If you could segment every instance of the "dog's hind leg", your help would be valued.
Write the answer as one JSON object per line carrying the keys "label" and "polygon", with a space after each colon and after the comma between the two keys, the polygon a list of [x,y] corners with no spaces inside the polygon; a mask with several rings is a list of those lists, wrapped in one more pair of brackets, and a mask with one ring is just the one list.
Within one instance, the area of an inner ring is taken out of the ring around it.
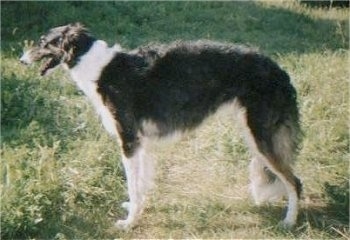
{"label": "dog's hind leg", "polygon": [[269,154],[265,151],[262,151],[256,148],[255,154],[258,158],[253,159],[250,168],[250,173],[251,183],[250,187],[254,198],[257,203],[267,200],[274,200],[282,196],[287,192],[288,202],[288,208],[286,216],[282,224],[286,227],[292,227],[296,222],[298,211],[298,200],[300,196],[302,186],[300,181],[293,173],[291,165],[278,158],[273,152]]}
{"label": "dog's hind leg", "polygon": [[[283,221],[283,225],[286,227],[292,227],[296,222],[298,211],[298,201],[301,190],[301,185],[300,181],[293,173],[291,167],[280,163],[279,159],[276,159],[271,156],[261,156],[260,159],[272,174],[275,175],[274,179],[271,183],[267,182],[262,186],[260,185],[258,189],[252,189],[253,196],[257,199],[261,199],[261,196],[254,196],[254,194],[263,194],[263,200],[273,200],[274,197],[279,197],[283,196],[286,191],[288,198],[288,208],[286,216]],[[251,183],[254,185],[254,182]]]}
{"label": "dog's hind leg", "polygon": [[[277,178],[273,181],[271,181],[272,186],[271,187],[277,195],[280,189],[282,195],[285,188],[288,198],[288,208],[286,216],[282,223],[286,227],[292,227],[296,222],[298,211],[298,200],[300,196],[302,187],[300,180],[293,174],[292,166],[295,148],[294,147],[293,138],[290,127],[285,125],[280,125],[276,131],[269,130],[269,134],[264,134],[263,140],[256,137],[255,138],[257,145],[257,154],[260,160],[268,169],[267,171],[264,169],[266,175],[270,178]],[[284,188],[281,185],[283,182]],[[269,192],[273,194],[273,191]]]}
{"label": "dog's hind leg", "polygon": [[266,164],[271,171],[275,174],[284,185],[287,192],[288,198],[288,207],[286,216],[283,221],[283,225],[288,228],[293,226],[296,222],[298,213],[298,202],[301,191],[301,185],[300,181],[293,173],[291,167],[286,165],[280,164],[279,160],[274,158],[270,156],[266,158]]}
{"label": "dog's hind leg", "polygon": [[245,138],[252,153],[255,157],[250,165],[251,188],[253,196],[258,203],[265,200],[270,200],[281,196],[286,193],[288,198],[288,208],[286,216],[282,223],[286,227],[292,227],[296,222],[298,211],[298,200],[300,196],[302,187],[300,180],[293,174],[292,166],[299,139],[299,126],[296,118],[293,122],[293,116],[290,116],[281,122],[275,122],[272,124],[257,116],[265,117],[267,113],[252,114],[250,115],[245,112],[242,119],[245,124]]}
{"label": "dog's hind leg", "polygon": [[117,221],[116,226],[120,229],[126,230],[132,228],[136,223],[142,213],[144,205],[147,195],[148,191],[152,188],[153,184],[153,178],[154,172],[152,159],[147,157],[147,155],[142,147],[140,147],[129,157],[123,156],[122,161],[125,169],[127,180],[127,185],[129,198],[129,202],[125,202],[121,205],[128,210],[128,215],[126,219]]}
{"label": "dog's hind leg", "polygon": [[267,168],[262,159],[258,157],[254,157],[251,161],[249,168],[250,190],[256,204],[259,205],[267,201],[271,202],[276,201],[280,199],[287,194],[284,184],[280,180],[280,179]]}

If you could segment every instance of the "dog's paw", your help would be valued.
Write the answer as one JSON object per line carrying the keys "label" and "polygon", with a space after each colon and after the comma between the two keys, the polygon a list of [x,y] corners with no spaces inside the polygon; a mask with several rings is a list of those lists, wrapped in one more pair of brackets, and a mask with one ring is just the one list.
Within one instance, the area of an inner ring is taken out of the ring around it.
{"label": "dog's paw", "polygon": [[121,230],[126,231],[130,230],[133,226],[131,222],[127,220],[119,220],[115,223],[115,227]]}
{"label": "dog's paw", "polygon": [[292,230],[295,225],[295,222],[287,221],[289,220],[284,219],[284,220],[279,222],[278,224],[278,228],[285,230]]}

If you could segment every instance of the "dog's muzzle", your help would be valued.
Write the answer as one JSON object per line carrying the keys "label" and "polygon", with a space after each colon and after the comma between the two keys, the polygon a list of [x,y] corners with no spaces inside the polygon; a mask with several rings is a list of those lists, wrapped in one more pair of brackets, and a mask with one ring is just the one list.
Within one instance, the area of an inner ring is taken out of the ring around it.
{"label": "dog's muzzle", "polygon": [[31,50],[27,51],[20,57],[20,62],[25,65],[29,65],[33,62],[30,56],[30,51]]}

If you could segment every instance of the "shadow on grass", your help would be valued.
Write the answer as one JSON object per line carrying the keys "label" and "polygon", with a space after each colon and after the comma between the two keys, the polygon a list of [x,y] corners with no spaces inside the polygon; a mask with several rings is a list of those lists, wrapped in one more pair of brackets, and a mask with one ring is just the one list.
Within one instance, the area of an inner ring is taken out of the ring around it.
{"label": "shadow on grass", "polygon": [[[306,203],[305,199],[301,201],[301,206],[299,213],[298,221],[294,229],[289,231],[284,230],[278,227],[274,229],[281,234],[292,234],[293,236],[298,238],[307,236],[307,231],[312,231],[316,229],[329,235],[329,237],[343,237],[349,234],[349,183],[345,180],[343,184],[337,185],[330,185],[329,183],[325,183],[325,199],[315,199]],[[280,206],[264,206],[260,207],[255,207],[256,212],[264,218],[266,226],[278,225],[279,219],[282,219],[285,215],[287,209]]]}
{"label": "shadow on grass", "polygon": [[[73,87],[69,86],[65,89],[53,79],[42,79],[36,76],[20,77],[7,72],[2,76],[1,95],[1,143],[4,151],[8,150],[25,152],[20,159],[2,158],[2,163],[5,167],[1,169],[1,196],[2,200],[1,211],[1,239],[31,239],[35,238],[44,239],[73,239],[78,237],[85,238],[113,238],[97,231],[96,225],[104,222],[97,222],[96,218],[103,212],[107,213],[114,204],[105,204],[119,198],[107,197],[112,194],[98,196],[98,193],[85,196],[75,196],[74,187],[69,186],[69,174],[63,171],[63,166],[73,159],[66,158],[65,153],[71,151],[74,141],[92,136],[97,137],[99,133],[84,129],[77,129],[82,117],[77,118],[78,114],[86,115],[81,111],[86,111],[86,105],[80,106],[78,101],[68,99],[77,97],[77,91]],[[108,191],[122,192],[117,184],[107,183],[106,177],[119,170],[114,161],[108,161],[108,156],[104,155],[107,159],[98,161],[96,168],[103,166],[105,170],[100,177],[96,177],[97,185]],[[41,159],[40,146],[54,147],[55,142],[60,142],[53,156],[47,159],[43,158],[45,162],[52,161],[52,168],[47,168],[55,172],[42,174],[40,169]],[[78,204],[87,209],[93,205],[91,211],[100,214],[93,214],[89,212],[82,214],[76,210]],[[93,188],[94,184],[93,179],[87,185]],[[73,202],[73,206],[67,206],[69,200]],[[12,182],[6,179],[10,174]],[[50,180],[51,173],[53,178],[58,180]]]}
{"label": "shadow on grass", "polygon": [[73,132],[75,122],[67,113],[68,111],[64,103],[60,98],[62,89],[47,79],[39,80],[39,77],[33,80],[32,78],[21,79],[14,75],[3,75],[1,87],[1,134],[2,144],[6,144],[10,146],[28,145],[30,147],[38,147],[34,144],[39,144],[52,146],[55,141],[64,140],[68,138],[72,138],[76,133]]}
{"label": "shadow on grass", "polygon": [[[40,35],[51,27],[79,21],[87,25],[98,38],[107,40],[111,43],[118,42],[127,47],[133,48],[141,44],[145,44],[151,41],[169,42],[179,39],[192,40],[205,38],[214,40],[234,42],[256,46],[270,54],[294,52],[299,53],[321,51],[325,49],[334,50],[341,48],[348,48],[348,21],[337,21],[322,19],[314,19],[306,14],[274,6],[267,6],[251,2],[1,2],[2,10],[1,34],[3,38],[3,51],[11,51],[9,42],[22,42],[26,39],[37,40]],[[18,18],[17,12],[25,13]]]}
{"label": "shadow on grass", "polygon": [[[238,233],[252,229],[252,235],[250,237],[256,238],[266,237],[305,238],[313,236],[322,236],[325,238],[344,237],[349,231],[348,223],[349,221],[349,196],[348,183],[344,181],[344,184],[336,185],[325,185],[324,199],[315,199],[315,202],[306,202],[306,199],[301,200],[298,220],[296,226],[290,230],[283,229],[279,224],[286,214],[286,202],[268,205],[256,206],[252,206],[248,203],[238,206],[228,208],[227,203],[209,203],[190,208],[186,205],[168,205],[149,209],[150,213],[141,219],[140,227],[137,227],[134,234],[130,233],[130,237],[135,237],[142,236],[142,231],[149,229],[161,228],[164,233],[171,232],[175,236],[181,238],[186,238],[188,231],[192,233],[196,236],[217,237],[221,232],[225,237],[233,231]],[[258,234],[255,229],[260,229]],[[248,232],[244,236],[249,237]]]}
{"label": "shadow on grass", "polygon": [[[33,220],[33,216],[30,212],[32,210],[33,203],[22,203],[18,202],[19,205],[5,206],[1,221],[3,228],[1,232],[1,239],[87,239],[111,239],[117,237],[111,232],[107,231],[108,227],[113,227],[113,219],[108,218],[108,213],[110,206],[103,206],[104,202],[96,203],[99,209],[90,209],[85,206],[79,208],[75,206],[74,210],[66,204],[67,199],[62,196],[65,189],[54,188],[44,193],[48,203],[43,202],[38,205],[42,210],[40,215],[41,219]],[[17,208],[17,212],[21,212],[22,216],[10,215],[15,211],[12,209],[8,209],[5,207]],[[102,216],[103,218],[96,218],[96,216]],[[36,201],[37,197],[34,198]]]}
{"label": "shadow on grass", "polygon": [[343,229],[349,232],[349,182],[345,181],[340,184],[336,185],[332,185],[328,183],[324,183],[324,189],[325,189],[323,202],[326,202],[326,205],[322,204],[319,206],[317,205],[318,199],[310,200],[301,210],[300,218],[301,222],[307,222],[313,227],[321,230],[325,230],[330,233],[335,234],[334,229]]}
{"label": "shadow on grass", "polygon": [[[348,48],[347,21],[340,22],[329,20],[316,20],[307,15],[272,6],[268,7],[251,2],[103,2],[13,2],[1,1],[1,20],[2,52],[5,56],[16,57],[22,52],[21,44],[26,38],[37,40],[40,35],[51,27],[77,21],[83,22],[99,37],[107,40],[111,43],[118,41],[124,45],[132,48],[150,41],[163,41],[168,42],[178,39],[196,39],[207,38],[215,40],[243,43],[259,47],[270,54],[294,52],[300,53],[318,51],[325,49],[335,50],[339,48]],[[37,93],[34,87],[41,87],[33,81],[18,81],[15,76],[2,76],[2,109],[3,141],[9,141],[19,132],[29,126],[32,121],[36,121],[41,126],[47,125],[45,132],[59,134],[63,138],[71,134],[66,131],[62,131],[62,126],[57,126],[57,116],[63,122],[67,124],[64,129],[70,129],[69,116],[62,116],[57,108],[64,107],[57,104],[57,100]],[[24,13],[18,18],[18,12]]]}
{"label": "shadow on grass", "polygon": [[[207,38],[215,40],[245,43],[259,47],[269,53],[281,53],[296,52],[300,53],[325,49],[335,50],[344,47],[348,47],[348,34],[340,30],[346,31],[348,22],[339,22],[328,20],[315,20],[304,14],[300,14],[289,10],[276,7],[264,7],[263,5],[249,2],[120,2],[8,2],[1,1],[1,20],[2,52],[7,56],[17,57],[22,51],[20,43],[27,39],[38,39],[38,36],[51,27],[71,22],[80,21],[84,23],[98,36],[111,42],[118,41],[129,47],[134,47],[152,41],[163,41],[167,42],[179,39],[194,39]],[[74,128],[68,116],[62,115],[64,106],[50,96],[39,93],[41,86],[33,81],[25,81],[17,80],[17,75],[9,76],[4,75],[2,79],[2,138],[4,142],[13,142],[14,138],[23,142],[27,142],[26,138],[30,139],[32,135],[16,137],[21,132],[31,127],[33,132],[38,130],[37,124],[44,128],[43,138],[56,135],[61,139],[71,136],[72,132],[66,130]],[[18,12],[24,13],[18,18]]]}

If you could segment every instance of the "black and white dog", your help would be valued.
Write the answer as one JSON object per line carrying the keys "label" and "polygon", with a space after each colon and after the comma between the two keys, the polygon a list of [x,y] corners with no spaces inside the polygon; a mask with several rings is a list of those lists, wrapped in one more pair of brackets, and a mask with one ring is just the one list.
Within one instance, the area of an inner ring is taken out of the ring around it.
{"label": "black and white dog", "polygon": [[299,118],[296,92],[290,81],[289,76],[270,59],[252,50],[238,46],[207,41],[185,42],[176,42],[169,45],[149,45],[125,52],[119,45],[109,48],[105,42],[94,38],[81,24],[77,23],[54,28],[40,38],[38,45],[24,53],[20,60],[25,65],[47,58],[41,70],[41,75],[45,75],[47,71],[61,64],[70,72],[71,77],[91,101],[103,124],[107,131],[118,139],[123,152],[122,161],[126,170],[129,201],[122,205],[129,210],[127,218],[116,223],[119,228],[126,229],[134,226],[142,211],[147,192],[153,183],[153,164],[147,156],[146,142],[150,139],[159,139],[177,133],[185,132],[198,126],[208,116],[215,113],[221,106],[231,106],[232,114],[235,114],[242,127],[245,139],[253,157],[250,166],[250,187],[254,198],[257,203],[282,197],[285,193],[288,198],[288,209],[283,224],[289,228],[296,223],[298,211],[298,201],[302,188],[300,180],[293,174],[292,167],[300,137]]}

